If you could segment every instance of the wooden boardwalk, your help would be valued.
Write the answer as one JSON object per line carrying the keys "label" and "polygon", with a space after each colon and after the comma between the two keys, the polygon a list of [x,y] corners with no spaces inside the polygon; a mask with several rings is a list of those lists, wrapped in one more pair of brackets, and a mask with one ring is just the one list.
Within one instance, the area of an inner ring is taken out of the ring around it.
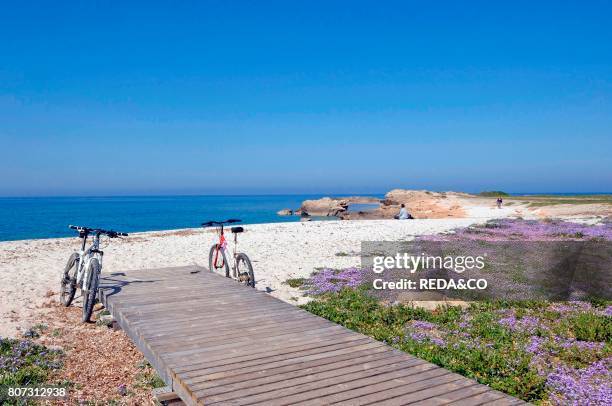
{"label": "wooden boardwalk", "polygon": [[166,382],[189,405],[290,405],[297,404],[320,405],[336,404],[355,405],[402,405],[409,404],[432,405],[478,405],[482,404],[511,405],[524,403],[488,387],[385,345],[368,337],[352,331],[279,300],[264,292],[254,290],[195,266],[133,271],[103,275],[101,296],[106,307]]}

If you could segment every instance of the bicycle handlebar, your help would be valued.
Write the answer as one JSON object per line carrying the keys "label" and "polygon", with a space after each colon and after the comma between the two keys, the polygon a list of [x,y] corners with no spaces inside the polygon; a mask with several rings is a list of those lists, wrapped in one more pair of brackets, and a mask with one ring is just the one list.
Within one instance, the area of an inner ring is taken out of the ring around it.
{"label": "bicycle handlebar", "polygon": [[211,221],[205,222],[201,224],[204,227],[209,227],[215,225],[231,224],[243,221],[239,219],[227,219],[229,220],[219,221]]}
{"label": "bicycle handlebar", "polygon": [[106,235],[111,238],[114,238],[122,236],[128,236],[127,233],[118,232],[113,230],[108,230],[97,228],[92,228],[81,226],[69,225],[68,228],[79,231],[79,233],[84,233],[88,234],[92,233],[97,234],[102,234]]}

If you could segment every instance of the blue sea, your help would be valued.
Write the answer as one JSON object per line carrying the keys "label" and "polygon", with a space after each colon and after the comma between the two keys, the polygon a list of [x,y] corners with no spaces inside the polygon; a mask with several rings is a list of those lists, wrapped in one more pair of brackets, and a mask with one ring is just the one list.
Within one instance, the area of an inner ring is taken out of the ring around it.
{"label": "blue sea", "polygon": [[[70,224],[111,229],[126,232],[153,231],[197,227],[204,221],[232,218],[242,219],[244,224],[299,221],[298,216],[279,216],[275,213],[284,208],[297,209],[304,200],[321,198],[325,195],[306,194],[304,195],[268,195],[222,196],[218,195],[198,196],[74,197],[52,197],[0,198],[0,241],[64,237],[74,236],[74,232],[66,227]],[[355,211],[372,209],[375,205],[368,204],[353,204],[348,208]],[[579,193],[556,193],[561,196],[582,195]],[[367,194],[371,196],[382,198],[384,194]],[[516,193],[515,195],[529,195]]]}
{"label": "blue sea", "polygon": [[203,222],[209,220],[221,220],[229,218],[239,218],[246,224],[299,221],[298,216],[279,216],[275,213],[284,208],[297,209],[305,199],[318,199],[324,195],[272,195],[256,196],[149,196],[127,197],[43,197],[21,198],[0,198],[0,241],[45,238],[68,237],[76,234],[66,226],[70,224],[110,229],[126,232],[153,231],[197,227]]}

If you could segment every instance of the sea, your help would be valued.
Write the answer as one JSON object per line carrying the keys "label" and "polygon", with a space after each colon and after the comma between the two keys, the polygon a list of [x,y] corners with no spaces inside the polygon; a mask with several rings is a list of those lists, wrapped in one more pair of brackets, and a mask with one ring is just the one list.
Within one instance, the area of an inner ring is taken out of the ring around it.
{"label": "sea", "polygon": [[[282,209],[298,209],[304,200],[335,195],[309,194],[294,195],[249,195],[163,196],[66,197],[0,197],[0,241],[66,237],[74,236],[74,231],[68,228],[69,224],[99,228],[111,229],[123,232],[137,232],[167,230],[198,227],[205,221],[232,218],[242,219],[243,224],[251,224],[300,221],[297,216],[280,216],[275,213]],[[355,204],[350,206],[349,210],[367,210],[377,206],[370,204]],[[581,193],[555,193],[559,196],[584,195]],[[383,199],[384,193],[367,195]],[[538,193],[517,193],[511,195],[529,195]],[[345,194],[336,196],[359,196],[359,194]]]}
{"label": "sea", "polygon": [[[66,237],[74,236],[75,232],[69,229],[68,224],[108,229],[124,232],[137,232],[199,227],[204,221],[234,218],[241,219],[243,224],[251,224],[300,221],[298,216],[280,216],[275,213],[282,209],[298,209],[304,200],[334,195],[307,195],[266,195],[224,196],[218,195],[196,196],[165,196],[63,197],[12,197],[0,198],[0,241]],[[367,194],[371,196],[383,198],[383,194]]]}

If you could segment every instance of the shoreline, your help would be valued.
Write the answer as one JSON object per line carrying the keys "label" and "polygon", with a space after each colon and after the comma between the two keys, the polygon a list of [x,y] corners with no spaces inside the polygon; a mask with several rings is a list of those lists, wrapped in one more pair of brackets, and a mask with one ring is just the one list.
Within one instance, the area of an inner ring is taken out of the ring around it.
{"label": "shoreline", "polygon": [[[399,212],[400,204],[405,203],[407,209],[416,218],[466,218],[483,217],[482,212],[495,207],[495,198],[457,192],[437,192],[395,189],[384,195],[330,195],[326,198],[319,195],[188,196],[88,197],[45,197],[27,198],[30,203],[23,205],[6,202],[22,200],[26,198],[0,198],[0,223],[5,225],[0,232],[0,242],[71,237],[73,233],[66,228],[67,224],[82,224],[133,233],[169,231],[195,227],[203,220],[240,217],[245,225],[292,222],[300,221],[302,210],[306,211],[306,220],[364,220],[392,218]],[[504,196],[504,204],[514,210],[517,216],[538,218],[563,216],[586,217],[609,216],[612,212],[612,194],[574,194],[548,195],[516,195]],[[17,223],[14,219],[29,216],[30,221]],[[371,204],[369,208],[359,208],[362,203]],[[488,210],[485,216],[499,215]]]}
{"label": "shoreline", "polygon": [[[300,290],[285,283],[289,279],[309,277],[314,271],[324,268],[346,268],[360,265],[361,241],[399,241],[410,240],[419,235],[441,233],[498,218],[519,217],[526,219],[541,219],[544,215],[577,222],[597,222],[600,217],[589,215],[584,210],[586,205],[542,207],[531,208],[524,204],[509,204],[499,209],[492,204],[490,199],[478,199],[462,206],[463,217],[430,218],[401,221],[386,219],[335,221],[279,222],[242,225],[247,231],[240,235],[238,251],[247,253],[253,263],[257,288],[285,301],[297,305],[307,302]],[[4,321],[0,326],[0,336],[15,336],[46,312],[44,303],[57,302],[60,276],[67,259],[80,243],[76,235],[69,237],[0,241],[0,319]],[[119,272],[125,270],[188,265],[207,265],[209,249],[214,240],[214,230],[199,228],[179,228],[170,230],[137,232],[124,239],[103,240],[101,249],[105,251],[103,273]],[[230,250],[234,243],[230,238]],[[80,306],[80,298],[75,305]]]}
{"label": "shoreline", "polygon": [[[308,277],[317,269],[329,267],[338,268],[360,265],[360,245],[363,240],[409,240],[418,235],[439,233],[485,221],[490,218],[436,219],[403,221],[391,220],[299,222],[287,223],[270,223],[245,226],[246,231],[239,236],[239,251],[245,252],[252,260],[258,289],[267,291],[272,295],[292,304],[304,304],[305,300],[297,288],[292,288],[284,282],[288,279]],[[4,320],[0,328],[0,336],[17,336],[34,322],[38,322],[47,310],[43,305],[50,301],[56,302],[59,289],[59,280],[67,258],[79,245],[77,237],[0,242],[0,319]],[[199,228],[178,230],[135,233],[124,239],[105,240],[101,247],[105,251],[103,273],[119,272],[123,270],[153,268],[196,264],[207,266],[209,248],[213,242],[213,230]],[[76,299],[76,306],[80,306],[80,299]]]}

